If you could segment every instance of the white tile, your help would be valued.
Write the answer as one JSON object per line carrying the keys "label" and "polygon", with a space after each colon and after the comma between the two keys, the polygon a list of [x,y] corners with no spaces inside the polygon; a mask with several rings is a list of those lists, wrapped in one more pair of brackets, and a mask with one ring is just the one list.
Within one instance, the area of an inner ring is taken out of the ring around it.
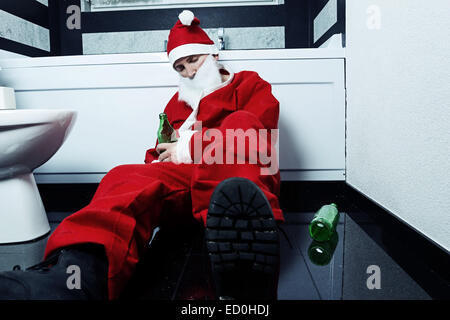
{"label": "white tile", "polygon": [[7,39],[24,44],[37,48],[48,51],[50,51],[50,39],[49,30],[40,26],[27,21],[2,10],[0,10],[0,36]]}
{"label": "white tile", "polygon": [[225,50],[252,49],[262,49],[285,48],[285,29],[282,25],[281,27],[263,27],[241,28],[225,28],[224,30]]}
{"label": "white tile", "polygon": [[[154,52],[161,52],[165,51],[165,43],[169,34],[169,30],[156,30],[154,31],[117,32],[101,33],[87,33],[82,35],[83,47],[83,54],[102,54],[125,53]],[[224,28],[225,50],[249,49],[285,48],[285,44],[284,27],[256,27],[252,28]],[[210,38],[218,45],[218,29],[204,29]]]}
{"label": "white tile", "polygon": [[160,52],[164,51],[164,41],[167,39],[169,32],[168,30],[156,31],[121,32],[97,33],[82,34],[83,54],[101,54],[151,52]]}
{"label": "white tile", "polygon": [[48,6],[48,0],[35,0],[38,2],[46,6]]}
{"label": "white tile", "polygon": [[314,43],[333,26],[337,21],[337,0],[330,0],[321,11],[314,20]]}

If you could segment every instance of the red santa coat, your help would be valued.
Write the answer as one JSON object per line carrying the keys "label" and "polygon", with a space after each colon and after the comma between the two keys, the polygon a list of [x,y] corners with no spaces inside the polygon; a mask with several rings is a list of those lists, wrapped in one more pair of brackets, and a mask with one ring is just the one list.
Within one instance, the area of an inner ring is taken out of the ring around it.
{"label": "red santa coat", "polygon": [[[254,72],[243,71],[233,75],[230,81],[201,99],[198,107],[196,120],[202,122],[202,131],[194,133],[188,141],[191,155],[196,155],[194,144],[198,143],[203,154],[193,163],[176,164],[171,162],[151,163],[159,157],[154,147],[146,152],[145,164],[123,165],[113,168],[102,180],[90,204],[65,219],[52,234],[47,243],[45,258],[56,249],[80,243],[96,243],[104,246],[109,262],[108,280],[109,298],[118,298],[131,275],[156,226],[177,221],[186,222],[186,214],[191,214],[205,225],[210,196],[215,188],[221,181],[230,177],[245,177],[255,182],[263,191],[271,204],[275,218],[279,220],[284,220],[278,201],[280,186],[279,170],[273,174],[261,175],[261,168],[265,166],[259,161],[255,164],[208,164],[208,147],[212,141],[205,141],[203,137],[208,129],[214,128],[225,134],[227,129],[277,129],[279,104],[271,92],[271,86]],[[178,92],[171,99],[165,109],[169,120],[175,129],[179,129],[193,111],[185,102],[178,101]],[[258,144],[256,148],[246,148],[244,158],[254,151],[259,152],[272,148],[272,142],[269,138],[266,143]],[[224,154],[237,154],[237,150],[224,143],[217,146],[216,151],[222,150]]]}
{"label": "red santa coat", "polygon": [[[279,113],[279,103],[272,93],[270,84],[258,76],[257,72],[243,71],[233,75],[233,79],[226,85],[214,91],[200,100],[196,117],[197,123],[192,125],[190,129],[194,129],[199,127],[198,123],[201,122],[201,131],[196,131],[190,139],[189,146],[192,161],[197,164],[194,170],[194,183],[192,187],[192,193],[193,213],[195,217],[206,219],[207,207],[200,199],[209,199],[213,188],[221,181],[227,178],[235,176],[245,177],[257,183],[263,190],[272,206],[274,215],[277,220],[283,220],[283,215],[278,203],[278,198],[280,190],[280,176],[277,163],[263,164],[260,160],[259,154],[271,155],[271,161],[276,161],[274,146],[275,142],[271,139],[273,132],[277,136]],[[193,111],[189,105],[178,99],[178,93],[176,93],[169,102],[164,111],[168,115],[168,119],[175,129],[179,129]],[[262,130],[267,130],[266,140],[259,137],[256,146],[249,143],[245,145],[245,154],[240,153],[237,149],[239,145],[236,141],[230,146],[226,131],[235,129],[250,130],[258,133]],[[224,164],[210,164],[213,160],[207,160],[213,157],[210,152],[204,151],[215,143],[214,139],[207,139],[207,131],[212,128],[218,130],[222,133],[223,143],[214,146],[214,151],[222,150],[223,155],[219,158],[223,159]],[[158,154],[153,147],[146,152],[145,162],[150,163],[158,158]],[[253,165],[249,163],[250,154],[256,154],[257,164]],[[225,162],[230,153],[234,154],[232,163]],[[263,174],[261,168],[270,166],[272,169]],[[244,160],[245,164],[238,164],[238,158]],[[270,171],[274,174],[266,174]]]}

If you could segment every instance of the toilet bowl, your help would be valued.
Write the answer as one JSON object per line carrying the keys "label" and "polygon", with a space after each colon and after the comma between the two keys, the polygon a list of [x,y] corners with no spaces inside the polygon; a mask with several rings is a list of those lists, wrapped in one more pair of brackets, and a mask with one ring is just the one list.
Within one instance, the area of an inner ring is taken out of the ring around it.
{"label": "toilet bowl", "polygon": [[45,163],[54,155],[64,142],[71,129],[76,117],[76,111],[52,109],[17,109],[13,110],[0,110],[0,244],[29,241],[41,237],[49,232],[50,228],[47,217],[33,174],[33,170]]}

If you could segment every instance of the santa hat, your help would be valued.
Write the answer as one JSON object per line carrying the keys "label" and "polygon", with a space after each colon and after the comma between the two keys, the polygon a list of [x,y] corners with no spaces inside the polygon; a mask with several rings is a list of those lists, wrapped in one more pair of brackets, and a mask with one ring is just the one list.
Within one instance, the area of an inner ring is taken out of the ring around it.
{"label": "santa hat", "polygon": [[197,54],[218,54],[218,49],[214,43],[199,25],[200,23],[199,19],[194,16],[193,11],[185,10],[178,15],[179,19],[171,30],[168,38],[167,49],[168,58],[172,65],[180,58]]}

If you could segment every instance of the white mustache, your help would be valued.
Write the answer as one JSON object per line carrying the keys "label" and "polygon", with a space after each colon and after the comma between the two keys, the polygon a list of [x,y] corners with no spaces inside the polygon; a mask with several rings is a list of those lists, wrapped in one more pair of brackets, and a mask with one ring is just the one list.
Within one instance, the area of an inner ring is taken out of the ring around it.
{"label": "white mustache", "polygon": [[208,55],[201,66],[197,71],[193,78],[184,78],[180,76],[179,83],[179,100],[182,100],[188,103],[189,105],[194,106],[204,90],[216,87],[222,83],[221,75],[219,70],[221,65],[211,56],[213,55]]}
{"label": "white mustache", "polygon": [[201,67],[197,71],[192,78],[182,78],[181,81],[185,82],[188,86],[199,89],[205,89],[205,86],[210,85],[210,86],[221,82],[221,79],[219,70],[219,66],[216,60],[211,56],[213,55],[208,55],[205,59]]}

